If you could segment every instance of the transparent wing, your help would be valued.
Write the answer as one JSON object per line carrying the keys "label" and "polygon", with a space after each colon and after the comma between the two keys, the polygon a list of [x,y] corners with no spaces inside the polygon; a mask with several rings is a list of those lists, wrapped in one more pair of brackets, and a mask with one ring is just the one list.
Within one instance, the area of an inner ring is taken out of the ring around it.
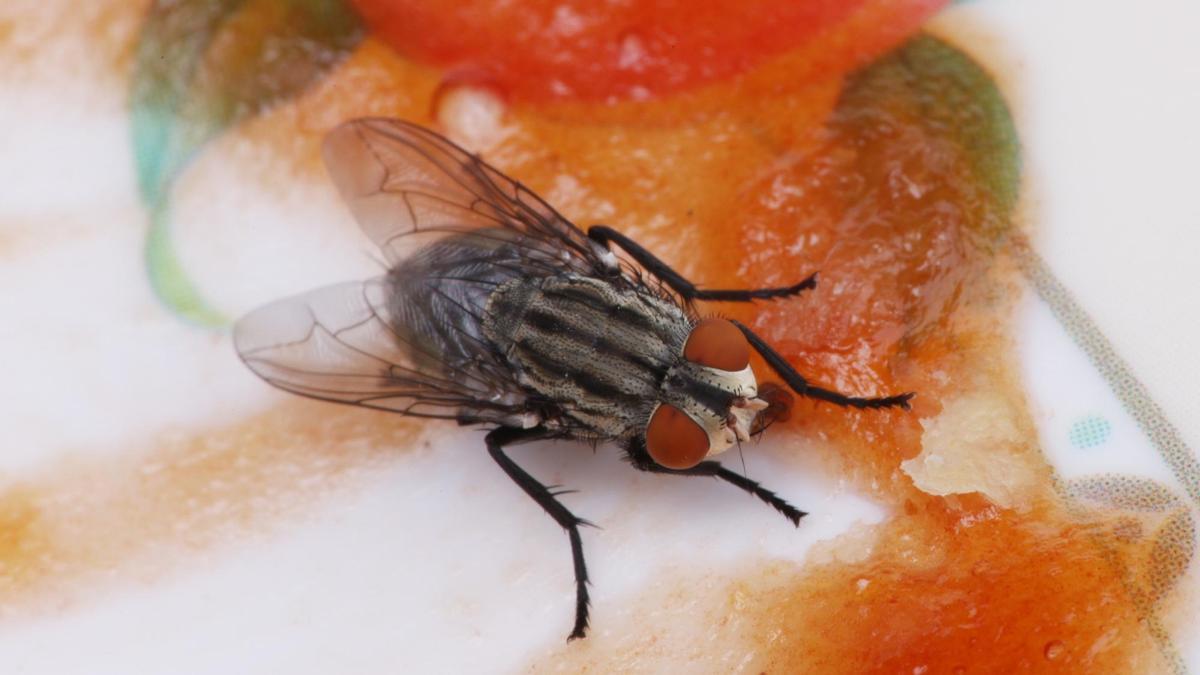
{"label": "transparent wing", "polygon": [[387,278],[324,287],[267,305],[243,317],[234,328],[235,347],[243,361],[258,375],[276,387],[308,397],[398,412],[414,416],[518,423],[524,399],[517,384],[501,370],[480,368],[481,362],[466,361],[449,365],[418,334],[397,324],[389,314]]}
{"label": "transparent wing", "polygon": [[494,236],[524,248],[527,260],[589,274],[615,265],[615,259],[602,253],[582,232],[531,191],[443,137],[420,126],[397,119],[365,118],[345,122],[327,135],[322,152],[333,181],[367,235],[381,247],[388,262],[394,265],[431,240],[454,233],[474,232],[480,236]]}

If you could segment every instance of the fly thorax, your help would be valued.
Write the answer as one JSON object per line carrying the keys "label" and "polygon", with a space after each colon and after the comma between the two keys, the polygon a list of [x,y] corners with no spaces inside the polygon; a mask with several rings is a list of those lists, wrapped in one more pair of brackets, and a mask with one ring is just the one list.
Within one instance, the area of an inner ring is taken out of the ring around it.
{"label": "fly thorax", "polygon": [[689,325],[682,310],[649,294],[618,288],[603,279],[566,275],[555,277],[512,280],[496,289],[489,299],[483,327],[485,337],[508,364],[520,384],[554,407],[565,423],[596,437],[617,439],[637,434],[657,399],[662,380],[675,361]]}

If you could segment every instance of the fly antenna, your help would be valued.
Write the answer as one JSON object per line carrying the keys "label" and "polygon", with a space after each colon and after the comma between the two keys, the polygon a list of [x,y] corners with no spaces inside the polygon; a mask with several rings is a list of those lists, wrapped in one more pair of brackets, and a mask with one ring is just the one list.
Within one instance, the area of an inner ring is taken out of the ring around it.
{"label": "fly antenna", "polygon": [[742,444],[740,439],[738,439],[737,442],[738,449],[743,471],[742,476],[748,479],[748,473],[745,462],[744,453],[742,448]]}

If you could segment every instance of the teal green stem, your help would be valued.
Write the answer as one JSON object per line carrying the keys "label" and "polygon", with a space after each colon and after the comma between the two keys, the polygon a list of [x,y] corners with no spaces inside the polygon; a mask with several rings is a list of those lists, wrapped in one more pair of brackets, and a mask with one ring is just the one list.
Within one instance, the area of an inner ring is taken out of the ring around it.
{"label": "teal green stem", "polygon": [[198,326],[208,328],[220,328],[230,325],[230,319],[211,307],[204,300],[201,294],[188,277],[171,244],[169,206],[167,200],[163,199],[151,211],[151,222],[144,252],[146,265],[151,287],[157,297],[182,318]]}

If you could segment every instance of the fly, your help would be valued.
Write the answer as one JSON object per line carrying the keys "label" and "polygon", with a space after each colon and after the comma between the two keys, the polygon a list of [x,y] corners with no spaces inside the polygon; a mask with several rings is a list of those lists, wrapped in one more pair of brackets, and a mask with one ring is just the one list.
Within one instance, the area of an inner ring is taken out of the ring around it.
{"label": "fly", "polygon": [[816,274],[787,287],[731,290],[700,289],[623,233],[599,224],[584,232],[519,183],[433,131],[401,120],[371,118],[350,121],[334,129],[323,143],[323,156],[334,182],[364,231],[381,249],[390,270],[377,278],[322,288],[264,306],[238,321],[233,334],[239,356],[258,375],[276,387],[312,398],[486,427],[487,453],[509,477],[566,530],[571,546],[576,586],[575,620],[568,639],[584,637],[588,626],[588,582],[579,527],[589,523],[570,512],[550,489],[517,465],[505,451],[508,446],[544,438],[619,443],[634,469],[647,472],[719,478],[757,497],[797,525],[805,513],[759,484],[710,459],[784,416],[791,396],[778,385],[758,383],[749,363],[752,350],[798,395],[854,408],[907,408],[911,393],[879,398],[852,397],[811,384],[765,341],[739,321],[698,317],[693,303],[700,300],[742,302],[790,297],[816,286]]}

